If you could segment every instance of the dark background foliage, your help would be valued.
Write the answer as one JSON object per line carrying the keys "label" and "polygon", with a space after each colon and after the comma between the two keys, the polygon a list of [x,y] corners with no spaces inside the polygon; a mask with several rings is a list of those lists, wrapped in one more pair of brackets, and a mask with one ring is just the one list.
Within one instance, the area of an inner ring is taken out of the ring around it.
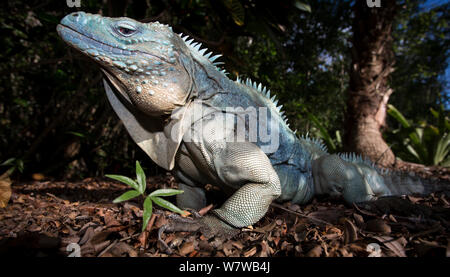
{"label": "dark background foliage", "polygon": [[[292,129],[298,129],[300,133],[315,133],[317,129],[306,116],[311,113],[332,134],[343,131],[343,127],[350,60],[352,8],[353,1],[262,1],[240,0],[205,1],[179,0],[153,1],[106,1],[81,0],[81,8],[69,8],[65,1],[11,1],[0,3],[1,55],[0,76],[0,163],[14,157],[16,163],[24,163],[24,172],[15,171],[15,178],[29,179],[35,172],[51,177],[77,179],[109,173],[128,173],[133,171],[135,160],[140,160],[148,175],[163,173],[133,142],[109,105],[103,91],[100,72],[94,64],[68,47],[57,35],[55,27],[64,15],[79,10],[111,16],[126,16],[146,22],[155,20],[172,25],[175,32],[189,35],[216,53],[222,53],[224,65],[230,77],[250,78],[264,84],[274,92],[283,104]],[[394,91],[390,101],[408,118],[415,120],[432,120],[429,109],[443,107],[448,112],[448,85],[445,73],[448,66],[449,48],[449,3],[439,3],[427,7],[427,1],[402,1],[393,32],[396,63],[390,82]],[[387,132],[398,127],[396,122],[389,120]],[[301,7],[302,2],[310,5],[310,13]]]}

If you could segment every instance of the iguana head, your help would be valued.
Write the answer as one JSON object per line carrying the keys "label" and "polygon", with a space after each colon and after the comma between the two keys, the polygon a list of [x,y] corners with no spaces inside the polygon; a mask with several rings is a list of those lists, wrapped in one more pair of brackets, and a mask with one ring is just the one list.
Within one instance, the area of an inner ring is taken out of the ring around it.
{"label": "iguana head", "polygon": [[57,28],[59,34],[68,44],[77,49],[98,63],[107,77],[118,90],[140,110],[146,114],[156,116],[170,113],[176,108],[184,105],[192,92],[191,57],[184,41],[167,26],[157,23],[141,23],[128,18],[112,18],[81,12],[75,12],[63,18]]}

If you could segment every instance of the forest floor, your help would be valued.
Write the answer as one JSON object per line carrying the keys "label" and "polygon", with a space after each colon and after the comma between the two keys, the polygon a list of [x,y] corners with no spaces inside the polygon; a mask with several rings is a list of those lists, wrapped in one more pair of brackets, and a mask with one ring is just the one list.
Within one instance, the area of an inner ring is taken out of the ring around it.
{"label": "forest floor", "polygon": [[[443,194],[434,194],[427,196],[411,196],[381,199],[374,202],[350,206],[330,199],[316,199],[308,205],[273,204],[264,218],[254,225],[243,229],[240,234],[231,239],[216,237],[209,239],[198,233],[180,232],[162,234],[162,238],[173,251],[169,255],[158,240],[158,229],[167,223],[169,211],[155,210],[146,231],[141,232],[142,220],[142,202],[130,201],[113,205],[111,201],[129,189],[126,185],[99,179],[86,179],[80,182],[39,182],[13,183],[11,198],[6,208],[0,208],[0,255],[43,256],[66,256],[76,254],[73,245],[80,245],[80,256],[151,256],[221,257],[225,256],[238,257],[295,256],[303,257],[404,256],[412,257],[423,256],[441,257],[450,256],[450,198]],[[148,189],[176,187],[176,183],[171,175],[148,178]]]}

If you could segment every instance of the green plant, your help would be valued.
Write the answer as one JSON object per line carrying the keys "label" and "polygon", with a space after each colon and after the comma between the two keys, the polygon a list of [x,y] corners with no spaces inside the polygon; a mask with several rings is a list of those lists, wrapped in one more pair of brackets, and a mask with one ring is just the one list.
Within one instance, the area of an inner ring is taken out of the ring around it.
{"label": "green plant", "polygon": [[16,169],[20,172],[22,173],[24,169],[24,164],[23,160],[15,158],[11,158],[7,160],[0,164],[0,166],[10,166],[10,168],[4,173],[8,176],[10,176]]}
{"label": "green plant", "polygon": [[153,203],[172,211],[183,215],[186,211],[183,211],[173,204],[166,200],[160,197],[166,196],[170,196],[180,194],[185,192],[181,190],[169,189],[159,189],[152,192],[147,196],[145,192],[146,188],[146,177],[144,172],[138,161],[136,161],[136,181],[128,177],[120,175],[113,175],[107,174],[106,177],[119,181],[128,185],[134,189],[124,193],[120,196],[113,200],[113,203],[117,203],[129,200],[140,196],[144,197],[143,210],[143,222],[142,231],[145,230],[152,215]]}
{"label": "green plant", "polygon": [[390,132],[386,137],[397,156],[404,159],[428,165],[433,165],[450,166],[450,159],[449,155],[450,149],[450,123],[445,111],[442,106],[438,111],[431,108],[430,111],[437,122],[436,126],[423,121],[412,123],[408,120],[392,105],[388,105],[388,114],[392,117],[399,123],[401,127]]}
{"label": "green plant", "polygon": [[314,134],[322,139],[325,143],[330,153],[335,153],[340,151],[343,147],[340,131],[336,129],[335,138],[332,138],[332,137],[327,130],[320,122],[316,116],[315,116],[311,113],[307,111],[306,111],[308,118],[313,124],[316,129],[312,131],[314,132]]}

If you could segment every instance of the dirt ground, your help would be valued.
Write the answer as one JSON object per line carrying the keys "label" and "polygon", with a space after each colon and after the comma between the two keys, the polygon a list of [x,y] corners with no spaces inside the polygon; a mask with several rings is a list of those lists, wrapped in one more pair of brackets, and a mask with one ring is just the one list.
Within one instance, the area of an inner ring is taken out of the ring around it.
{"label": "dirt ground", "polygon": [[[196,257],[272,257],[287,256],[310,257],[356,257],[378,256],[401,257],[450,257],[450,199],[444,194],[434,194],[427,196],[411,196],[381,199],[375,202],[348,206],[339,201],[327,199],[316,199],[308,205],[300,206],[289,203],[273,204],[264,218],[254,225],[243,229],[240,234],[231,239],[216,237],[209,239],[198,233],[180,232],[162,234],[162,238],[173,251],[169,255],[157,239],[158,229],[168,222],[167,216],[172,212],[155,209],[146,231],[141,233],[142,219],[142,202],[134,201],[113,204],[112,200],[129,189],[126,185],[106,180],[86,179],[80,182],[29,182],[12,184],[13,193],[7,207],[0,209],[0,255],[43,256],[61,256],[78,255],[86,257],[136,256],[153,257],[179,256]],[[148,177],[148,189],[167,188],[176,188],[176,183],[171,175]],[[214,194],[214,188],[209,188],[210,192]],[[174,201],[174,197],[167,200]]]}

